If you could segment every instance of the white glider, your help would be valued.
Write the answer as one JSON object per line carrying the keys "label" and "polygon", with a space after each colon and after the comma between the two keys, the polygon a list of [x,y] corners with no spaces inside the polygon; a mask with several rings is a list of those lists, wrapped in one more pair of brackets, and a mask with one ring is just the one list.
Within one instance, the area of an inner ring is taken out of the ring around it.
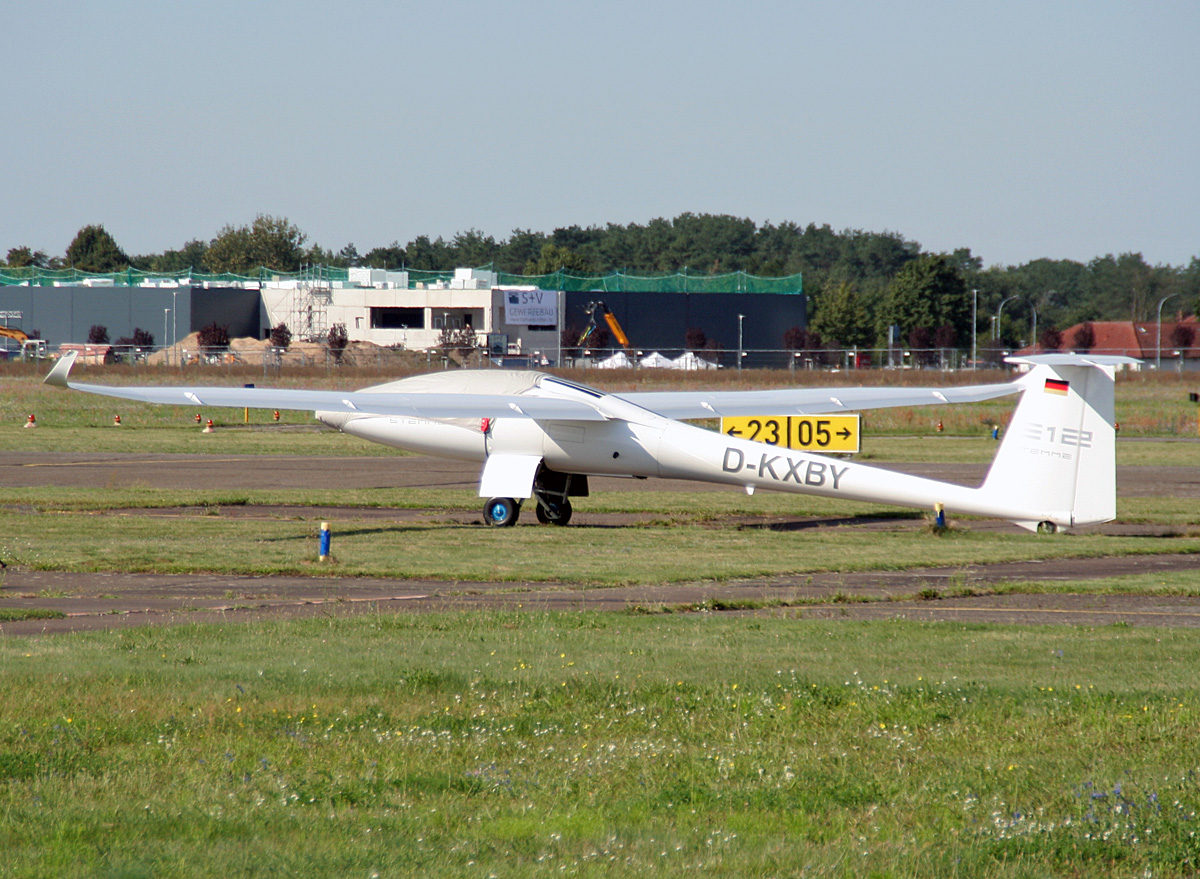
{"label": "white glider", "polygon": [[[1049,355],[1009,359],[1033,368],[1014,382],[943,388],[840,388],[751,391],[607,393],[543,373],[496,370],[444,372],[417,376],[352,392],[223,387],[103,386],[69,381],[75,351],[62,358],[44,381],[60,387],[151,403],[313,411],[320,421],[345,433],[398,448],[483,464],[479,489],[488,525],[514,525],[523,500],[536,497],[538,521],[566,525],[572,514],[571,498],[588,495],[588,476],[658,477],[728,484],[752,493],[759,488],[1005,519],[1032,531],[1050,532],[1109,521],[1115,517],[1114,369],[1137,361],[1124,357]],[[728,436],[680,421],[724,416],[816,414],[878,408],[982,401],[1016,393],[1023,394],[983,485],[971,488],[807,452],[794,451]]]}

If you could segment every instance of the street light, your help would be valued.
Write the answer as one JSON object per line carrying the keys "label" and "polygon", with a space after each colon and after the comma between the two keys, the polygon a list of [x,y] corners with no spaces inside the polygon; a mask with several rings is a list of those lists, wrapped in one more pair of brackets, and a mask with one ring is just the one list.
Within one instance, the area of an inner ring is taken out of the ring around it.
{"label": "street light", "polygon": [[1030,344],[1034,347],[1035,354],[1038,346],[1037,331],[1037,313],[1035,305],[1031,303],[1031,308],[1033,313],[1031,334],[1032,336]]}
{"label": "street light", "polygon": [[744,356],[743,349],[743,323],[745,315],[743,314],[738,314],[738,371],[742,372],[742,360]]}
{"label": "street light", "polygon": [[1000,330],[1000,321],[1002,310],[1005,304],[1015,298],[1019,298],[1019,294],[1015,294],[1002,300],[997,310],[993,327],[993,339],[998,341]]}
{"label": "street light", "polygon": [[[171,313],[171,309],[164,307],[164,337],[167,336],[169,323],[168,322],[168,317]],[[164,355],[166,347],[164,343]],[[164,339],[165,344],[165,338]]]}
{"label": "street light", "polygon": [[1156,354],[1156,371],[1160,369],[1161,365],[1161,332],[1162,328],[1161,319],[1161,313],[1163,304],[1169,299],[1180,294],[1178,293],[1171,293],[1159,300],[1157,307],[1157,331]]}
{"label": "street light", "polygon": [[971,366],[972,371],[976,369],[977,355],[977,299],[978,289],[972,289],[972,300],[973,304],[972,315],[972,335]]}

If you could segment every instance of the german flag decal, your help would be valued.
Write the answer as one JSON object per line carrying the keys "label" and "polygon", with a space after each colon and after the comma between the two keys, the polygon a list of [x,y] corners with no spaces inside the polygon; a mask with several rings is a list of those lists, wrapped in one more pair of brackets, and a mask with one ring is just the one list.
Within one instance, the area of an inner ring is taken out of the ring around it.
{"label": "german flag decal", "polygon": [[1045,393],[1051,393],[1061,395],[1068,395],[1069,383],[1066,381],[1054,379],[1046,379],[1044,389]]}

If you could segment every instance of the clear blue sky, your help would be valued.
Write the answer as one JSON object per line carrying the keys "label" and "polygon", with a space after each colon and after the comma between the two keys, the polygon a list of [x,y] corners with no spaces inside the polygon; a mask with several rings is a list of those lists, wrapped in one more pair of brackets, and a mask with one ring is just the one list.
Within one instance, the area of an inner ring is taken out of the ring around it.
{"label": "clear blue sky", "polygon": [[514,229],[639,222],[689,211],[900,233],[932,251],[969,247],[989,265],[1141,251],[1150,263],[1186,264],[1200,247],[1200,2],[785,2],[490,0],[289,2],[243,0],[46,2],[6,8],[0,70],[6,98],[0,197],[0,255],[21,244],[60,256],[80,226],[101,222],[130,253],[157,252],[267,214],[288,217],[316,242],[335,251],[351,241],[360,249],[476,228],[501,240]]}

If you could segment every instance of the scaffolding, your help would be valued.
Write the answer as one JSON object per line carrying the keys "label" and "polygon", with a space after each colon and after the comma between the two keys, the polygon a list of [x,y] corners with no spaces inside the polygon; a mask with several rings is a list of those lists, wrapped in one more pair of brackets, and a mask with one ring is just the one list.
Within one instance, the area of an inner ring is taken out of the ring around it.
{"label": "scaffolding", "polygon": [[296,281],[287,323],[294,337],[306,341],[315,342],[324,341],[328,333],[328,310],[332,296],[332,283],[327,267],[313,265],[301,270]]}

